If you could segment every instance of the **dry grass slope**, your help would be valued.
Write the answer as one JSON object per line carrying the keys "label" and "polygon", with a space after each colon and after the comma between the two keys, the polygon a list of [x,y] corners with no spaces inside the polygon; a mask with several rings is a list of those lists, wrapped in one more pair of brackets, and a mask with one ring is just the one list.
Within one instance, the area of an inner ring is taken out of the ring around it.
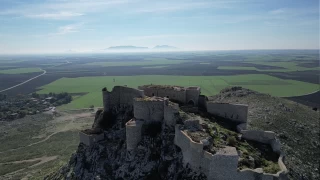
{"label": "dry grass slope", "polygon": [[259,129],[276,132],[282,144],[286,157],[285,161],[290,171],[290,178],[295,179],[299,179],[302,177],[309,179],[319,179],[319,168],[320,158],[319,126],[320,122],[319,117],[319,111],[314,111],[309,107],[281,98],[255,92],[247,89],[237,88],[227,88],[217,95],[209,98],[218,102],[235,102],[249,105],[249,115],[248,120],[249,129]]}

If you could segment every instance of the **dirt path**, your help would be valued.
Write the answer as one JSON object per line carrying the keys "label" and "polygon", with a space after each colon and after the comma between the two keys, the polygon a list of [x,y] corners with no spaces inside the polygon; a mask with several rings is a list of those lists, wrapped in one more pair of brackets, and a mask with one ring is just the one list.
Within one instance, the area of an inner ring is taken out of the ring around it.
{"label": "dirt path", "polygon": [[19,164],[21,163],[28,162],[41,161],[29,167],[34,167],[50,161],[54,160],[59,156],[44,156],[44,157],[29,159],[25,160],[15,161],[10,162],[0,163],[0,165],[15,164]]}
{"label": "dirt path", "polygon": [[[13,175],[26,169],[35,167],[56,159],[57,159],[58,156],[45,156],[43,157],[30,159],[18,161],[7,162],[5,163],[0,163],[0,165],[14,164],[18,164],[28,162],[30,162],[41,161],[33,165],[26,168],[22,168],[17,170],[13,172],[8,173],[1,176],[0,177],[2,179],[12,179],[12,177]],[[29,179],[30,174],[27,174],[26,176],[21,179],[27,180],[28,179]]]}
{"label": "dirt path", "polygon": [[81,114],[76,114],[63,116],[59,117],[53,121],[59,122],[64,121],[70,121],[66,124],[65,124],[63,128],[56,131],[47,136],[46,138],[41,140],[27,145],[12,149],[1,152],[0,153],[4,153],[12,151],[15,151],[24,148],[33,146],[44,142],[48,140],[54,135],[58,133],[67,131],[71,129],[73,129],[73,124],[77,118],[80,118],[89,117],[93,115],[90,113],[79,113]]}
{"label": "dirt path", "polygon": [[4,153],[12,151],[15,151],[23,148],[30,147],[34,145],[36,145],[43,142],[47,141],[51,137],[56,134],[62,131],[57,131],[59,132],[55,132],[51,134],[44,139],[34,143],[29,144],[25,146],[23,146],[16,148],[1,152],[0,153]]}
{"label": "dirt path", "polygon": [[0,94],[1,93],[14,88],[24,84],[41,76],[45,74],[46,74],[46,70],[41,69],[39,69],[43,71],[43,73],[34,77],[27,80],[14,86],[8,88],[3,90],[0,90]]}

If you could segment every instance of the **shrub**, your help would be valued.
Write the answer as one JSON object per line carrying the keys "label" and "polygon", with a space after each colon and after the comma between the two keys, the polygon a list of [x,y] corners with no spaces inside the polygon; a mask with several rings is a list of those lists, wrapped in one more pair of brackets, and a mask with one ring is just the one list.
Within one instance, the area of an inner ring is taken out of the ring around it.
{"label": "shrub", "polygon": [[264,160],[263,163],[264,165],[263,170],[264,172],[274,174],[278,172],[279,170],[280,172],[280,168],[279,165],[275,162]]}
{"label": "shrub", "polygon": [[227,139],[227,141],[228,145],[232,146],[236,147],[235,146],[237,143],[236,138],[233,136],[229,136]]}

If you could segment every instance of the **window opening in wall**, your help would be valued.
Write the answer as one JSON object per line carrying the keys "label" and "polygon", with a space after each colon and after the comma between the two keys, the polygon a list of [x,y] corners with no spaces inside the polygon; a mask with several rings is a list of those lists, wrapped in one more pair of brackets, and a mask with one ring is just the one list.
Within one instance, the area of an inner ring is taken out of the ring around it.
{"label": "window opening in wall", "polygon": [[193,100],[189,100],[187,104],[189,105],[187,106],[192,106],[192,108],[195,104]]}

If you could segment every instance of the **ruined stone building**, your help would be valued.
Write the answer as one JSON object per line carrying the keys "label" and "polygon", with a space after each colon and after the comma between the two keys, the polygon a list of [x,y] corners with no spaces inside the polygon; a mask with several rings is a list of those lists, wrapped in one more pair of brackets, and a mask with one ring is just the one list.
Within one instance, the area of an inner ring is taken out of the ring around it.
{"label": "ruined stone building", "polygon": [[198,106],[199,96],[201,92],[201,91],[200,87],[194,87],[196,86],[190,87],[172,86],[164,85],[166,86],[158,85],[145,85],[143,86],[139,86],[138,89],[143,90],[145,95],[150,97],[154,96],[161,97],[165,97],[170,99],[171,101],[176,102],[183,104],[187,104],[195,106]]}
{"label": "ruined stone building", "polygon": [[105,111],[109,111],[112,107],[120,105],[133,105],[133,99],[136,97],[144,97],[144,92],[141,90],[136,89],[124,86],[115,86],[110,93],[107,89],[108,88],[104,88],[102,89],[103,105]]}
{"label": "ruined stone building", "polygon": [[[210,102],[206,102],[206,111],[211,114],[225,118],[238,124],[237,128],[238,132],[242,134],[242,138],[270,145],[273,151],[279,154],[279,158],[278,163],[281,170],[275,174],[270,174],[263,172],[262,168],[238,170],[239,155],[236,147],[226,146],[215,153],[207,151],[204,147],[208,145],[208,137],[204,137],[197,142],[190,137],[187,133],[198,132],[204,132],[203,124],[195,117],[183,118],[180,113],[180,109],[178,104],[171,102],[171,100],[184,104],[190,104],[197,106],[199,102],[200,92],[200,87],[189,87],[187,88],[175,86],[142,85],[137,89],[119,86],[115,86],[111,92],[108,92],[106,88],[102,89],[103,99],[104,111],[108,111],[114,106],[128,105],[133,106],[133,118],[125,124],[126,134],[126,147],[129,154],[133,154],[142,138],[143,127],[153,123],[157,123],[171,127],[175,132],[174,142],[182,151],[184,165],[192,168],[196,172],[200,171],[206,175],[208,179],[231,180],[237,179],[240,180],[257,180],[255,179],[268,180],[285,179],[287,170],[283,162],[283,155],[280,149],[280,143],[273,132],[254,130],[247,130],[247,120],[248,106],[239,104],[227,104]],[[89,138],[83,132],[80,136],[80,141],[88,145],[102,139],[100,134],[91,133]]]}

